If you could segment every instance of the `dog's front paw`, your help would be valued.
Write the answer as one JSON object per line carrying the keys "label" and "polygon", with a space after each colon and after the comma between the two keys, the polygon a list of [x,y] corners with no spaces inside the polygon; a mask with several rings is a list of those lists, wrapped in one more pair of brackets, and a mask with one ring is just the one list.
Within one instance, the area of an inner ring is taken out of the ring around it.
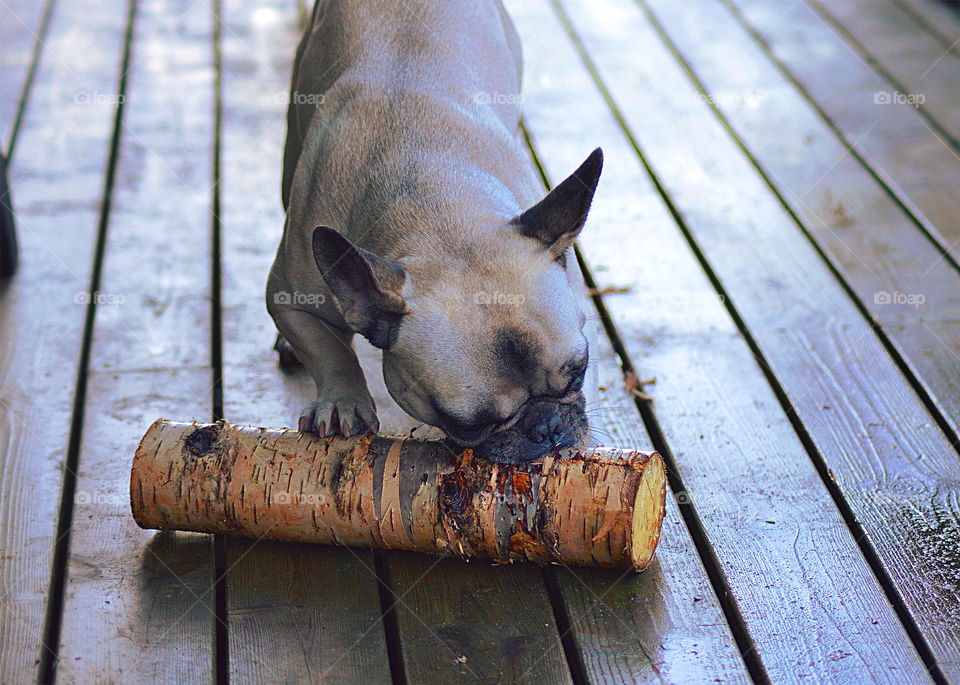
{"label": "dog's front paw", "polygon": [[340,398],[331,399],[321,398],[304,409],[299,420],[299,431],[314,433],[320,436],[330,436],[349,437],[353,435],[375,434],[380,427],[372,399]]}

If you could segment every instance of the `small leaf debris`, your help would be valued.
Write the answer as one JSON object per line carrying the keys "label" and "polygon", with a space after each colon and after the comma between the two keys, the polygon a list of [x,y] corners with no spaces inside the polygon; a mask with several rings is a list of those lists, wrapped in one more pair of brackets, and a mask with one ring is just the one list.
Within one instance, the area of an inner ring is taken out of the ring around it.
{"label": "small leaf debris", "polygon": [[597,288],[588,288],[587,291],[588,295],[593,296],[600,296],[610,294],[621,294],[630,292],[630,287],[624,286],[615,286],[610,285]]}
{"label": "small leaf debris", "polygon": [[653,398],[643,391],[643,386],[648,385],[656,384],[656,378],[644,379],[638,379],[634,371],[628,371],[625,376],[624,381],[625,386],[629,394],[639,399],[651,402]]}

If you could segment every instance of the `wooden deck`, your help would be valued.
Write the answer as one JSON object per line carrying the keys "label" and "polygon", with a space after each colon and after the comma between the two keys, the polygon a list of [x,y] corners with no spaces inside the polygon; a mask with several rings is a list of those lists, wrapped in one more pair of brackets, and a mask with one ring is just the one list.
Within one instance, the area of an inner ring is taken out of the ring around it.
{"label": "wooden deck", "polygon": [[[570,172],[593,146],[602,145],[608,162],[579,250],[587,284],[628,289],[597,298],[589,399],[596,435],[607,444],[656,447],[669,459],[672,490],[663,540],[652,568],[638,576],[595,570],[488,565],[426,556],[311,547],[139,530],[128,513],[128,468],[137,439],[156,416],[288,426],[311,392],[307,378],[278,370],[262,292],[282,224],[279,181],[288,70],[305,8],[294,0],[1,0],[0,122],[21,241],[22,269],[0,291],[0,682],[412,683],[960,682],[960,8],[933,0],[508,0],[525,45],[524,133],[546,184]],[[374,371],[370,376],[384,430],[410,428]],[[648,379],[649,402],[627,394],[623,373]],[[366,366],[377,366],[373,348],[363,347]]]}

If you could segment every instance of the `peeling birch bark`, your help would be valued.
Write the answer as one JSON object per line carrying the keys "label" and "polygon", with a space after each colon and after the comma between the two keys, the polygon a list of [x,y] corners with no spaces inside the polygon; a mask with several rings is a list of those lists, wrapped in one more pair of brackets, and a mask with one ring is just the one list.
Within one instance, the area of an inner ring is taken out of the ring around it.
{"label": "peeling birch bark", "polygon": [[244,427],[222,422],[212,424],[180,423],[159,419],[149,428],[136,451],[131,472],[131,504],[135,520],[142,528],[179,530],[367,548],[413,550],[489,559],[498,564],[526,560],[542,563],[646,569],[660,539],[667,479],[659,453],[603,448],[566,450],[525,466],[504,465],[473,458],[471,450],[452,450],[446,443],[399,436],[370,436],[348,440],[317,437],[292,430]]}

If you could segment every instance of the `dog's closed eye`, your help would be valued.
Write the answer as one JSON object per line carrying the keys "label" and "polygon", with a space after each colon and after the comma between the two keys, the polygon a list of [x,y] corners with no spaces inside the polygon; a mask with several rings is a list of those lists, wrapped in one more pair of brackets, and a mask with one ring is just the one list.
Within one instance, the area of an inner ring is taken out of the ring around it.
{"label": "dog's closed eye", "polygon": [[585,381],[586,365],[584,365],[577,375],[573,377],[565,390],[563,394],[565,396],[582,390]]}
{"label": "dog's closed eye", "polygon": [[569,382],[563,392],[560,396],[565,396],[571,393],[580,391],[583,387],[586,371],[588,364],[588,357],[585,353],[584,355],[575,357],[569,360],[562,365],[560,371],[561,376],[569,378]]}

